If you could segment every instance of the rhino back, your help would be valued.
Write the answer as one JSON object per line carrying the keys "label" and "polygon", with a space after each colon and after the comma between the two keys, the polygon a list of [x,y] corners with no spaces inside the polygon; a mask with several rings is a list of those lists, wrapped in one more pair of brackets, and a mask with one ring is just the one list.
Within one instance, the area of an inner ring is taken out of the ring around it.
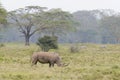
{"label": "rhino back", "polygon": [[59,60],[59,58],[58,54],[47,52],[39,52],[35,54],[38,56],[36,56],[38,60],[42,63],[55,62]]}

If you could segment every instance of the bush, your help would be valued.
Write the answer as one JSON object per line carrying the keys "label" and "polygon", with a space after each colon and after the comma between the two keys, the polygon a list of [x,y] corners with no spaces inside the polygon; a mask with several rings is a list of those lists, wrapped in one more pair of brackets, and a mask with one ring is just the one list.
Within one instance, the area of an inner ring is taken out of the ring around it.
{"label": "bush", "polygon": [[73,53],[79,52],[79,47],[76,45],[72,45],[70,48],[70,52]]}
{"label": "bush", "polygon": [[2,43],[0,43],[0,47],[4,47],[5,45]]}
{"label": "bush", "polygon": [[39,38],[37,44],[38,45],[40,46],[42,50],[47,52],[48,51],[50,50],[48,49],[57,49],[58,48],[57,37],[55,36],[44,36],[43,38]]}

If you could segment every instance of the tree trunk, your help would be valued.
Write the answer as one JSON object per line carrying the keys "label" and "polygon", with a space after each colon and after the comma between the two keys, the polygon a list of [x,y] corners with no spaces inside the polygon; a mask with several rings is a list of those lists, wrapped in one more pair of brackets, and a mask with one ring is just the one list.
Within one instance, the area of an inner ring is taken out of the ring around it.
{"label": "tree trunk", "polygon": [[25,36],[25,45],[28,46],[30,45],[29,41],[30,37],[29,36]]}

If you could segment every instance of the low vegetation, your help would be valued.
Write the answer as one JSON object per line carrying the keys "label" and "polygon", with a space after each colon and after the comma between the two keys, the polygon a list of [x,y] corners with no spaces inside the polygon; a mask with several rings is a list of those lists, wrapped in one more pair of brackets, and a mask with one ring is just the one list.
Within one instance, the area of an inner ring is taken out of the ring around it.
{"label": "low vegetation", "polygon": [[59,45],[59,49],[55,50],[50,50],[50,52],[54,52],[52,51],[58,52],[61,57],[62,57],[62,61],[70,64],[66,67],[59,67],[55,65],[55,67],[54,68],[50,68],[49,69],[48,64],[40,64],[39,62],[37,66],[35,66],[31,67],[30,58],[31,54],[36,51],[40,50],[39,47],[33,44],[29,46],[24,46],[24,44],[12,44],[8,43],[10,44],[3,44],[6,46],[0,47],[0,80],[119,80],[120,78],[120,45],[111,45],[107,44],[105,48],[101,48],[101,44],[79,44],[79,46],[77,47],[83,46],[87,46],[84,48],[80,48],[80,50],[79,51],[75,53],[71,53],[70,48],[71,45],[69,44],[61,44]]}
{"label": "low vegetation", "polygon": [[58,47],[57,37],[53,36],[45,36],[43,37],[38,39],[37,44],[37,45],[41,47],[42,51],[48,52],[50,49],[57,49]]}

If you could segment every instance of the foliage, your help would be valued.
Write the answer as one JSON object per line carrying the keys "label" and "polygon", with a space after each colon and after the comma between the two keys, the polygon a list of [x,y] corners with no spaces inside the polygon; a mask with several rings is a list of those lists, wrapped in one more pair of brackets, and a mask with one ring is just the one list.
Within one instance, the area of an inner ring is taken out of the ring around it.
{"label": "foliage", "polygon": [[3,47],[4,47],[6,46],[2,43],[0,43],[0,48]]}
{"label": "foliage", "polygon": [[58,48],[57,37],[53,36],[52,37],[50,36],[44,36],[43,38],[39,38],[37,44],[38,45],[42,48],[43,51],[49,51],[49,49],[57,49]]}
{"label": "foliage", "polygon": [[1,5],[0,3],[0,24],[3,24],[7,23],[6,16],[7,16],[7,12]]}
{"label": "foliage", "polygon": [[[103,36],[105,34],[107,34],[109,31],[110,35],[109,33],[108,38],[110,36],[114,37],[116,41],[114,42],[119,43],[120,41],[120,30],[119,32],[120,28],[119,25],[120,27],[120,16],[106,16],[108,17],[103,17],[105,18],[101,19],[101,25],[100,25],[102,29],[104,32]],[[107,32],[107,33],[106,32],[106,31],[103,30],[107,30]]]}
{"label": "foliage", "polygon": [[[7,14],[7,12],[1,5],[0,3],[0,30],[2,30],[2,27],[1,26],[5,25],[7,22],[7,18],[6,20]],[[0,35],[0,40],[2,37],[2,35]]]}
{"label": "foliage", "polygon": [[39,23],[38,21],[41,21],[45,23],[44,27],[45,25],[47,27],[45,31],[42,32],[44,33],[48,33],[50,35],[55,36],[61,34],[66,33],[66,31],[71,31],[76,29],[73,27],[74,22],[72,14],[68,13],[70,12],[63,11],[60,9],[52,9],[50,10],[49,10],[43,13],[44,14],[39,14],[37,18],[38,18],[37,21]]}
{"label": "foliage", "polygon": [[22,33],[25,38],[25,45],[29,45],[29,40],[33,34],[34,34],[38,31],[43,29],[41,27],[39,28],[34,28],[36,27],[35,24],[35,20],[34,22],[35,15],[44,11],[44,9],[47,9],[45,7],[33,6],[27,6],[24,8],[20,8],[16,10],[9,12],[8,16],[9,18],[10,21],[11,19],[10,23],[17,24],[15,25],[19,27],[19,31]]}
{"label": "foliage", "polygon": [[[71,29],[69,27],[63,28],[62,28],[62,24],[59,28],[55,28],[53,31],[55,32],[55,36],[58,36],[58,41],[61,42],[65,43],[72,42],[93,43],[112,43],[112,44],[116,43],[120,43],[119,36],[120,38],[120,33],[119,22],[120,22],[119,20],[120,16],[119,18],[120,13],[119,12],[115,12],[104,10],[104,13],[103,10],[91,10],[89,11],[80,11],[73,13],[73,17],[79,22],[80,22],[80,25],[78,26],[74,26],[76,29],[76,31],[68,33],[69,32],[65,30],[67,29]],[[52,25],[54,24],[50,24],[52,21],[53,23],[52,18],[50,19],[49,20],[49,16],[45,18],[44,16],[43,18],[42,15],[47,16],[48,11],[50,11],[49,12],[51,16],[50,17],[52,17],[52,12],[54,12],[50,10],[45,10],[45,12],[43,13],[35,13],[37,14],[33,16],[38,18],[37,19],[36,21],[34,18],[35,22],[34,23],[36,26],[33,26],[31,30],[32,31],[36,29],[36,27],[37,25],[37,29],[42,26],[43,24],[42,30],[40,30],[40,33],[37,33],[30,37],[31,42],[35,42],[37,40],[38,36],[42,36],[46,34],[51,35],[52,35],[52,30],[53,26]],[[20,35],[22,34],[16,31],[18,31],[18,27],[17,29],[16,25],[13,25],[11,29],[9,25],[9,30],[1,32],[0,30],[0,34],[4,34],[4,36],[2,40],[0,41],[7,42],[5,41],[9,42],[11,41],[14,42],[23,41],[24,39],[24,38],[19,37],[24,35]],[[114,14],[113,16],[109,16],[110,13]],[[62,34],[66,32],[68,34]],[[43,25],[44,23],[44,21],[46,26]],[[38,16],[38,14],[41,15],[41,16]],[[48,22],[49,24],[47,24],[47,20]],[[60,10],[55,11],[57,12]],[[49,28],[45,27],[48,26]],[[44,26],[44,31],[43,29]],[[16,30],[15,28],[16,26]],[[62,29],[60,29],[61,27]],[[47,15],[44,15],[45,14]]]}
{"label": "foliage", "polygon": [[[19,27],[19,31],[22,33],[25,38],[25,44],[28,45],[29,45],[29,40],[33,34],[34,34],[38,31],[43,32],[41,33],[46,32],[47,32],[53,35],[53,37],[55,33],[61,33],[66,30],[70,29],[73,27],[72,24],[72,18],[71,14],[70,14],[67,12],[63,11],[59,9],[55,9],[46,11],[43,9],[47,9],[45,7],[33,6],[26,6],[28,7],[18,9],[13,11],[9,12],[9,15],[8,15],[11,21],[9,21],[15,24]],[[71,25],[71,28],[70,27]]]}

